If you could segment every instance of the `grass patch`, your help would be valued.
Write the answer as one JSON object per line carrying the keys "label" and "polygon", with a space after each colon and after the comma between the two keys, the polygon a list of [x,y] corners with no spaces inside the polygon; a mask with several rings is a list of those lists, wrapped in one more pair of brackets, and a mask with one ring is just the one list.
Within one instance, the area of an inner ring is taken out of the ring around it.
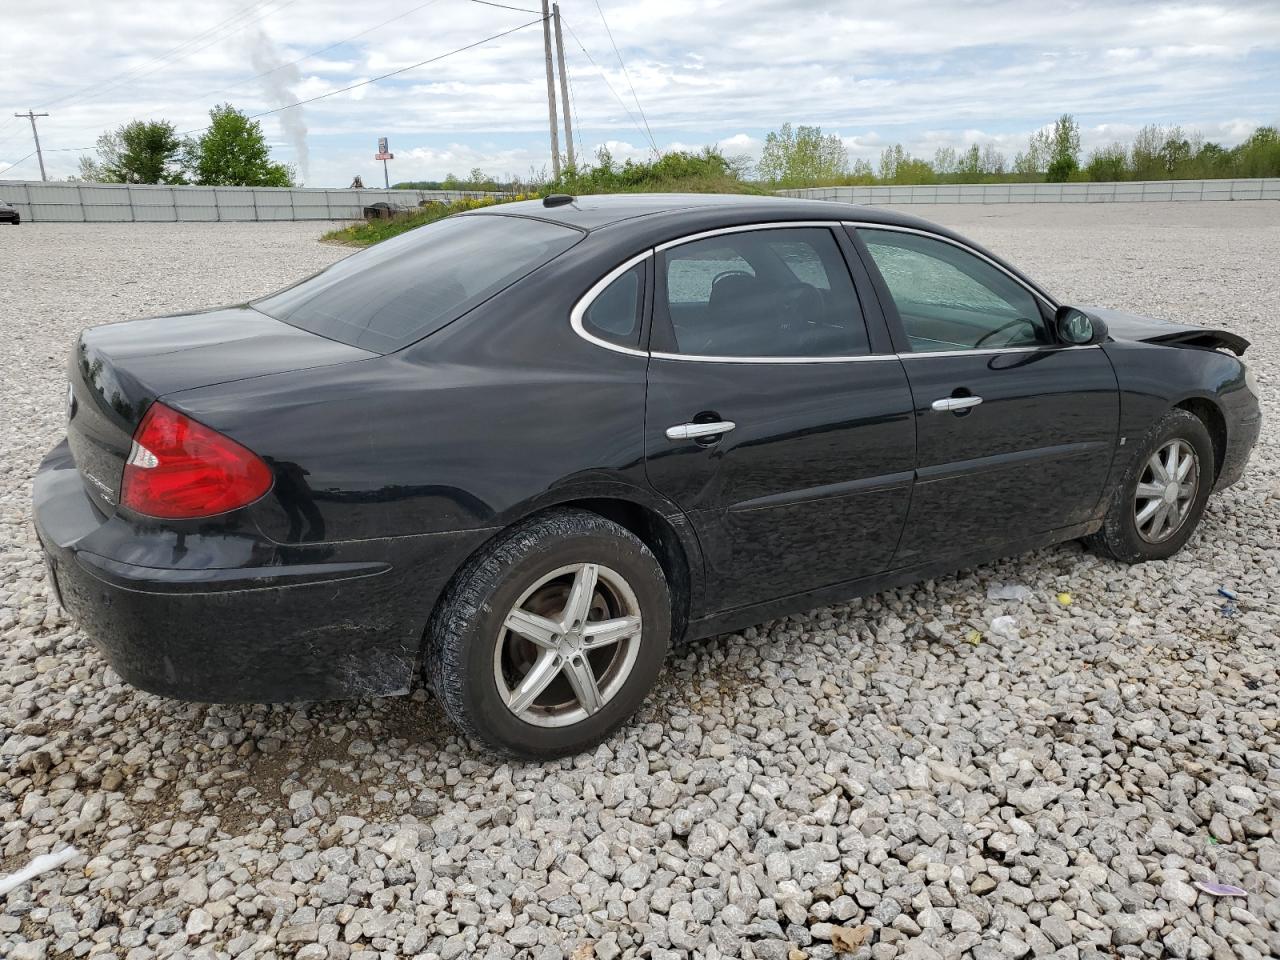
{"label": "grass patch", "polygon": [[525,195],[502,199],[490,198],[463,199],[447,204],[431,204],[406,214],[354,224],[327,232],[322,236],[321,241],[349,246],[367,247],[420,226],[463,212],[517,199],[529,199]]}
{"label": "grass patch", "polygon": [[627,161],[618,165],[605,150],[600,152],[596,166],[566,170],[558,180],[527,187],[508,197],[459,200],[450,204],[433,204],[403,215],[356,224],[328,232],[322,237],[323,241],[350,246],[365,247],[451,215],[504,202],[542,197],[554,193],[582,196],[606,193],[733,193],[766,195],[772,192],[770,185],[745,181],[726,159],[711,148],[698,153],[677,151],[648,162]]}

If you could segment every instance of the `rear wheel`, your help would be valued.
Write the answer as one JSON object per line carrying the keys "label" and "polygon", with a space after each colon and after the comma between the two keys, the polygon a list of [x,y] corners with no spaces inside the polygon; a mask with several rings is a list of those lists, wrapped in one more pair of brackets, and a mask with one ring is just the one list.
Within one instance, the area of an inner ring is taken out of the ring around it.
{"label": "rear wheel", "polygon": [[1214,482],[1214,457],[1212,441],[1202,421],[1188,410],[1174,409],[1156,423],[1137,446],[1137,452],[1110,507],[1102,529],[1085,540],[1090,548],[1128,563],[1167,558],[1185,546],[1202,516]]}
{"label": "rear wheel", "polygon": [[664,574],[655,557],[637,537],[611,521],[584,511],[559,510],[531,519],[507,531],[466,564],[448,588],[430,624],[425,669],[427,680],[449,715],[466,734],[497,751],[529,759],[550,758],[586,750],[606,738],[633,714],[650,690],[663,664],[670,637],[670,601]]}

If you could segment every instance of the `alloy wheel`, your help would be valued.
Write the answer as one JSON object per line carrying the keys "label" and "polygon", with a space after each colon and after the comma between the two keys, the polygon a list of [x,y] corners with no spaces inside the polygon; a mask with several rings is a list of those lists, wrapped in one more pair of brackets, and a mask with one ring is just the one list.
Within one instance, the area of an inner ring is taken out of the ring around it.
{"label": "alloy wheel", "polygon": [[577,723],[599,712],[625,685],[639,653],[642,634],[642,616],[634,591],[620,573],[600,564],[580,563],[559,568],[541,578],[525,591],[505,617],[496,640],[493,676],[509,710],[524,722],[540,726],[558,727]]}
{"label": "alloy wheel", "polygon": [[1139,536],[1148,543],[1160,543],[1166,541],[1180,529],[1195,501],[1198,490],[1199,472],[1198,458],[1193,447],[1183,439],[1174,439],[1163,445],[1149,457],[1139,478],[1134,497],[1134,521]]}

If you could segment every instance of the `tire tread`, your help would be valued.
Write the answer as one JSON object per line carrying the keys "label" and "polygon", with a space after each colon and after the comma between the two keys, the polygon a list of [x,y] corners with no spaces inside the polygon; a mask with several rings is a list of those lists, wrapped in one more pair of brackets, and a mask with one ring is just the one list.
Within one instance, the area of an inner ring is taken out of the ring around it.
{"label": "tire tread", "polygon": [[[1163,548],[1147,551],[1135,547],[1128,535],[1127,526],[1131,521],[1129,514],[1129,492],[1160,437],[1175,429],[1177,435],[1212,449],[1212,442],[1205,424],[1194,414],[1184,408],[1174,408],[1152,424],[1133,449],[1137,451],[1126,469],[1119,485],[1119,492],[1109,506],[1101,529],[1083,538],[1084,545],[1091,551],[1123,563],[1137,563],[1168,556],[1180,549],[1190,537],[1199,523],[1207,493],[1199,493],[1200,503],[1192,509],[1197,513],[1191,518],[1186,530],[1177,532],[1167,543],[1179,543],[1175,549],[1166,553]],[[1212,490],[1214,462],[1212,457],[1201,457],[1201,491]]]}
{"label": "tire tread", "polygon": [[[556,748],[517,750],[493,737],[483,722],[467,705],[463,692],[471,632],[486,602],[514,564],[552,543],[590,535],[602,535],[625,541],[651,562],[666,587],[660,564],[646,545],[630,531],[609,519],[585,510],[555,509],[530,517],[503,532],[469,559],[450,582],[429,623],[423,666],[424,678],[449,717],[464,735],[493,752],[512,757],[549,759],[565,754]],[[598,740],[606,739],[631,718],[625,714],[598,732]],[[656,641],[664,644],[661,655],[665,659],[670,642],[668,630]]]}

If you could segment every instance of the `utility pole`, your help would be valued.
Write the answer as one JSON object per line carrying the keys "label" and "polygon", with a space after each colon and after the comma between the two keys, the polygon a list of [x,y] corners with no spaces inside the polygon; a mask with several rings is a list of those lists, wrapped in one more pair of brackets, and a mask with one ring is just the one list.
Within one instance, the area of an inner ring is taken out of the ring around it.
{"label": "utility pole", "polygon": [[47,178],[43,162],[43,158],[37,130],[36,121],[36,117],[47,117],[49,113],[36,113],[29,109],[28,113],[14,113],[15,118],[28,118],[30,121],[41,173],[41,180],[47,182]]}
{"label": "utility pole", "polygon": [[560,9],[558,3],[552,3],[555,40],[557,56],[561,99],[561,103],[564,114],[564,124],[568,165],[572,168],[576,167],[571,117],[571,113],[561,26]]}
{"label": "utility pole", "polygon": [[561,171],[560,164],[558,126],[552,49],[551,42],[551,16],[549,8],[549,0],[542,0],[542,4],[545,62],[552,158],[553,179],[559,179]]}

